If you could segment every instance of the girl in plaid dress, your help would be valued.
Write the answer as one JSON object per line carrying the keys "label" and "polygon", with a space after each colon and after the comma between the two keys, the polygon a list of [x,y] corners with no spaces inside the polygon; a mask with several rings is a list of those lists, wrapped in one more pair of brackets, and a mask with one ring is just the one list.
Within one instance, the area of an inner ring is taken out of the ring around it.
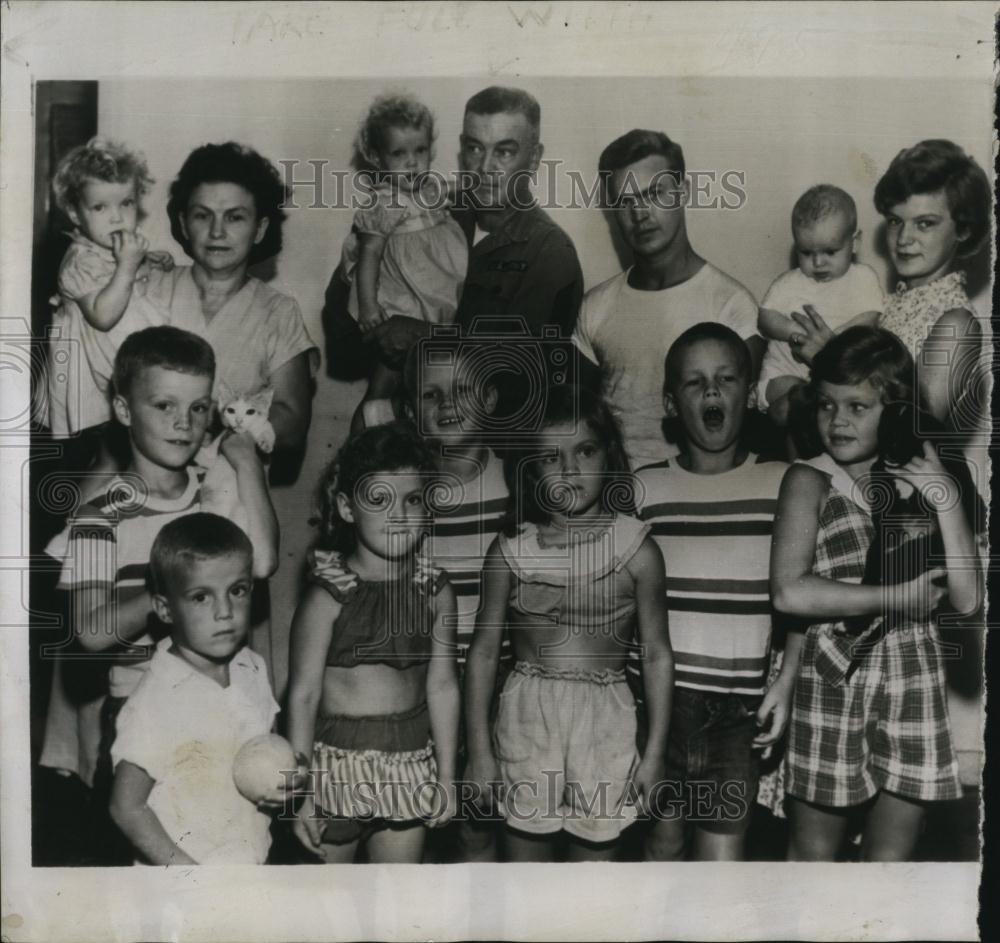
{"label": "girl in plaid dress", "polygon": [[[886,402],[917,402],[912,358],[900,340],[881,328],[855,327],[835,337],[815,357],[809,389],[820,456],[809,464],[794,464],[783,481],[775,524],[771,566],[772,600],[776,610],[814,622],[805,634],[791,633],[784,657],[802,660],[793,698],[785,771],[787,810],[791,821],[790,860],[835,860],[852,810],[866,812],[862,856],[869,861],[907,860],[912,854],[928,801],[960,797],[957,761],[952,746],[940,649],[933,612],[945,597],[956,612],[970,615],[979,607],[979,581],[973,532],[959,498],[959,483],[945,471],[932,444],[905,465],[887,466],[899,491],[919,490],[930,527],[937,527],[944,545],[945,567],[925,569],[917,578],[890,586],[861,585],[868,548],[875,536],[870,507],[879,497],[871,471],[879,453],[878,423]],[[846,633],[845,619],[875,616],[859,638]]]}

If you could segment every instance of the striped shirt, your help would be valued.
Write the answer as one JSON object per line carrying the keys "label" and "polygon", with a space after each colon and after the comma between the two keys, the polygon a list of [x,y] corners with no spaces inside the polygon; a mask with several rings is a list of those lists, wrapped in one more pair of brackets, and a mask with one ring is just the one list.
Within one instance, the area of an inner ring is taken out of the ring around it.
{"label": "striped shirt", "polygon": [[473,634],[480,605],[481,573],[486,553],[499,530],[507,505],[508,491],[503,475],[502,462],[491,450],[486,463],[477,477],[461,485],[453,484],[454,502],[436,505],[431,541],[431,556],[435,565],[445,570],[456,595],[457,609],[457,640],[459,647],[459,664],[464,663],[467,649]]}
{"label": "striped shirt", "polygon": [[[201,470],[189,465],[187,488],[177,499],[167,500],[149,495],[138,476],[125,474],[114,479],[106,490],[81,506],[64,530],[52,540],[46,549],[48,555],[63,561],[58,588],[69,591],[87,588],[100,588],[114,593],[118,604],[126,603],[145,592],[151,547],[161,528],[174,519],[200,510]],[[124,655],[124,648],[119,648],[119,658],[112,663],[109,675],[109,693],[115,697],[128,697],[136,687],[148,668],[153,652],[151,647],[145,659],[137,660],[135,654]],[[132,642],[132,646],[152,646],[155,640],[148,631]]]}
{"label": "striped shirt", "polygon": [[[639,517],[651,525],[651,533],[664,555],[670,638],[675,660],[675,684],[682,688],[759,696],[764,690],[771,631],[772,612],[769,589],[769,563],[771,539],[779,489],[787,466],[780,462],[762,462],[751,453],[741,466],[720,474],[695,474],[667,461],[641,469],[637,474],[641,483]],[[630,669],[638,670],[635,659]]]}

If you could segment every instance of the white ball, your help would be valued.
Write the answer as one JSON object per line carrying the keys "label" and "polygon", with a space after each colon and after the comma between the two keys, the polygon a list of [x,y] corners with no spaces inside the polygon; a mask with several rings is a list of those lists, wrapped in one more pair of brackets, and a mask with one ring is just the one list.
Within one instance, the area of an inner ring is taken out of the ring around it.
{"label": "white ball", "polygon": [[250,801],[256,803],[266,799],[273,799],[288,779],[283,771],[296,771],[297,763],[291,744],[278,734],[264,734],[249,739],[238,751],[233,762],[233,778],[238,791]]}

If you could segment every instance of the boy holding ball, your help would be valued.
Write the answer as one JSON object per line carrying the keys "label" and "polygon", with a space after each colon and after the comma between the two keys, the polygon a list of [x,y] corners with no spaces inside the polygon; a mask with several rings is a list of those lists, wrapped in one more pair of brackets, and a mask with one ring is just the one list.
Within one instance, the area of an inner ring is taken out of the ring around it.
{"label": "boy holding ball", "polygon": [[[245,645],[249,627],[253,553],[250,541],[241,529],[227,519],[207,513],[194,513],[176,519],[163,527],[152,546],[150,565],[154,610],[171,634],[159,643],[145,675],[120,712],[112,754],[114,770],[111,817],[134,846],[143,861],[155,865],[184,864],[263,864],[270,848],[269,816],[240,794],[233,778],[233,760],[243,743],[270,731],[279,708],[270,689],[265,662]],[[275,802],[281,801],[282,770],[275,769]]]}

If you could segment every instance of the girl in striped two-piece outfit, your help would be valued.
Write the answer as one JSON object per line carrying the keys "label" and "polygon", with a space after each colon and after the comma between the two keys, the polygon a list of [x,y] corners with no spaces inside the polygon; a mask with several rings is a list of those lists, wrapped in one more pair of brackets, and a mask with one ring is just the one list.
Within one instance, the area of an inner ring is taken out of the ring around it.
{"label": "girl in striped two-piece outfit", "polygon": [[346,443],[322,482],[322,537],[310,560],[309,584],[297,609],[291,629],[288,737],[296,751],[309,762],[314,784],[292,827],[302,844],[329,863],[350,863],[362,843],[372,863],[420,863],[427,828],[445,824],[455,812],[454,782],[460,700],[455,663],[455,595],[444,574],[417,558],[430,523],[426,499],[436,480],[434,457],[413,430],[400,423],[371,428]]}
{"label": "girl in striped two-piece outfit", "polygon": [[[919,490],[928,535],[938,531],[944,550],[944,567],[926,568],[918,577],[891,585],[862,585],[868,550],[875,536],[871,505],[883,499],[871,470],[880,456],[880,420],[886,403],[918,403],[912,358],[896,336],[879,328],[855,327],[835,337],[815,358],[808,390],[815,405],[815,433],[823,453],[809,464],[794,464],[783,481],[775,524],[771,566],[773,604],[777,610],[812,621],[806,633],[790,638],[785,657],[802,658],[792,700],[785,769],[786,807],[792,824],[789,860],[835,860],[852,811],[866,812],[862,850],[864,860],[908,860],[912,855],[928,801],[958,798],[962,794],[948,717],[945,681],[935,610],[945,599],[955,613],[971,615],[978,609],[980,593],[974,534],[963,505],[960,483],[946,471],[933,445],[923,442],[923,454],[895,467],[880,457],[898,492]],[[867,615],[868,627],[856,638],[844,623]]]}

